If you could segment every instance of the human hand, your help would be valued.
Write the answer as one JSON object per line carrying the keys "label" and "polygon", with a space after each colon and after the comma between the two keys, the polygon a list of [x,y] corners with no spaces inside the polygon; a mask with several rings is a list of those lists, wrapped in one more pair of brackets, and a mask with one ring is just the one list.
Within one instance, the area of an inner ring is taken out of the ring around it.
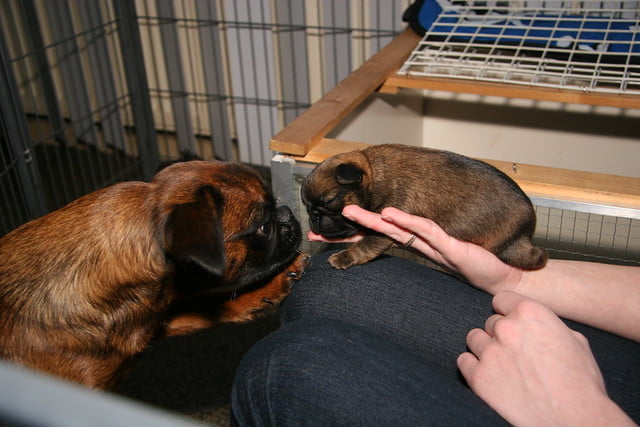
{"label": "human hand", "polygon": [[[471,284],[492,294],[504,289],[515,289],[522,276],[522,270],[515,268],[504,263],[493,254],[480,246],[458,240],[450,236],[433,221],[422,217],[408,214],[395,208],[385,208],[381,214],[368,211],[355,205],[350,205],[343,208],[343,215],[349,219],[367,228],[384,234],[395,240],[401,245],[410,240],[411,236],[415,234],[416,238],[410,246],[414,250],[418,251],[428,258],[448,269],[464,276]],[[347,239],[335,240],[330,240],[314,233],[310,232],[307,237],[313,241],[338,242],[354,242],[362,238],[360,234]]]}
{"label": "human hand", "polygon": [[494,310],[498,313],[487,318],[484,329],[472,329],[467,336],[467,344],[470,351],[460,355],[457,361],[458,367],[472,390],[511,424],[520,425],[619,425],[634,424],[607,396],[602,376],[584,336],[570,329],[549,309],[540,303],[514,292],[500,292],[493,299]]}

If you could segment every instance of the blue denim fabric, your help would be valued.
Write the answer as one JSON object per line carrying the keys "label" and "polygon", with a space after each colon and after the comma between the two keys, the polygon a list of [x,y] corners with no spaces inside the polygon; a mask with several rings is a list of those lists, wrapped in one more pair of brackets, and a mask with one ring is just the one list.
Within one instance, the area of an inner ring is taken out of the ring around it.
{"label": "blue denim fabric", "polygon": [[[282,327],[254,346],[244,358],[237,372],[232,395],[232,415],[234,424],[247,425],[497,425],[505,422],[466,386],[456,367],[456,357],[464,350],[467,331],[475,327],[481,327],[492,312],[490,296],[450,276],[398,258],[384,257],[370,263],[345,270],[336,270],[327,265],[326,254],[314,258],[311,266],[282,305]],[[600,365],[611,397],[636,420],[640,419],[640,344],[572,322],[568,325],[586,335]]]}

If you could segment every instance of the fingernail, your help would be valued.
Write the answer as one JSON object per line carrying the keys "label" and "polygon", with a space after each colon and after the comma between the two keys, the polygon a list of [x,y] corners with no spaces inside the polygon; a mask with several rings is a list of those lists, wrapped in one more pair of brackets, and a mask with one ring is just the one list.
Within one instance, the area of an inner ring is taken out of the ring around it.
{"label": "fingernail", "polygon": [[384,215],[380,217],[382,218],[382,219],[388,222],[393,223],[394,221],[391,217],[385,216]]}

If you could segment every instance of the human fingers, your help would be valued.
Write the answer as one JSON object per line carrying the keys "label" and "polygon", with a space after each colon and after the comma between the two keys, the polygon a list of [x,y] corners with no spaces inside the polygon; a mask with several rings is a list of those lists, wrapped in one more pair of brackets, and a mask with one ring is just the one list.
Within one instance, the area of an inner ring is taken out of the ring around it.
{"label": "human fingers", "polygon": [[431,219],[409,214],[396,208],[389,207],[382,210],[381,215],[384,220],[392,223],[402,228],[413,232],[428,245],[439,250],[444,249],[446,246],[459,241],[449,235]]}
{"label": "human fingers", "polygon": [[464,276],[470,283],[492,294],[496,293],[499,289],[516,284],[522,275],[522,271],[504,263],[493,254],[484,248],[475,244],[459,240],[449,235],[438,225],[430,219],[406,213],[396,208],[390,207],[383,209],[381,214],[371,212],[354,205],[343,208],[343,215],[359,224],[384,234],[398,242],[401,246],[414,249],[441,266]]}
{"label": "human fingers", "polygon": [[[410,215],[396,209],[394,210],[406,218],[411,217],[400,225],[395,222],[394,218],[390,216],[385,216],[385,210],[382,217],[386,222],[391,223],[396,227],[395,232],[387,234],[399,243],[401,247],[414,250],[432,261],[453,272],[460,272],[455,263],[446,254],[451,251],[450,249],[442,251],[443,246],[445,246],[444,239],[456,240],[440,229],[432,220],[413,215]],[[429,228],[432,227],[440,236],[440,240],[435,244],[431,243],[435,240],[430,235]]]}
{"label": "human fingers", "polygon": [[459,355],[456,361],[458,368],[462,374],[464,378],[468,381],[473,375],[478,366],[479,362],[478,358],[470,352],[464,352]]}
{"label": "human fingers", "polygon": [[435,252],[440,256],[447,266],[464,274],[467,265],[479,262],[483,264],[503,264],[494,255],[485,249],[473,243],[462,241],[450,235],[435,222],[431,219],[409,214],[393,207],[383,209],[381,215],[386,221],[392,222],[398,226],[414,232],[421,239],[413,247],[418,250],[422,251],[426,249]]}
{"label": "human fingers", "polygon": [[[384,234],[392,238],[405,247],[412,247],[419,250],[424,249],[425,246],[430,246],[427,241],[424,245],[419,245],[419,240],[438,240],[441,247],[445,240],[456,240],[448,235],[433,221],[419,216],[409,214],[396,208],[384,208],[381,214],[375,213],[364,209],[356,205],[348,205],[343,210],[343,215],[347,218],[365,227]],[[407,242],[413,244],[407,246]],[[412,238],[415,234],[416,239]]]}
{"label": "human fingers", "polygon": [[450,235],[432,220],[408,214],[395,208],[386,208],[381,212],[384,219],[413,232],[418,236],[412,247],[421,252],[437,263],[461,274],[474,285],[494,295],[501,288],[514,285],[519,281],[522,275],[522,271],[504,263],[497,256],[481,246],[468,242],[459,240]]}
{"label": "human fingers", "polygon": [[351,243],[356,242],[362,239],[364,235],[358,234],[345,238],[335,239],[337,238],[328,238],[322,235],[316,233],[310,230],[307,234],[307,239],[310,241],[316,242],[339,243]]}
{"label": "human fingers", "polygon": [[475,328],[470,330],[466,338],[466,343],[469,350],[476,358],[480,359],[484,351],[489,344],[492,338],[485,330],[479,328]]}
{"label": "human fingers", "polygon": [[454,245],[463,243],[450,236],[431,219],[409,214],[396,208],[389,207],[382,210],[381,217],[385,222],[392,224],[396,227],[396,232],[390,236],[400,243],[404,248],[411,248],[421,253],[433,261],[453,271],[458,271],[455,265],[447,255],[447,253],[455,252]]}
{"label": "human fingers", "polygon": [[493,314],[485,321],[485,325],[484,329],[487,334],[492,337],[496,336],[495,335],[495,326],[497,322],[505,318],[506,317],[500,314]]}
{"label": "human fingers", "polygon": [[370,229],[389,235],[404,230],[399,230],[398,226],[392,224],[384,220],[381,214],[367,210],[357,205],[348,205],[343,208],[342,214],[348,219],[354,221],[363,226]]}
{"label": "human fingers", "polygon": [[497,293],[493,298],[492,303],[494,310],[498,313],[503,315],[507,315],[515,310],[517,306],[521,304],[526,301],[528,302],[533,300],[523,295],[516,292],[510,291],[502,291]]}
{"label": "human fingers", "polygon": [[[442,263],[442,258],[427,245],[421,245],[422,248],[418,247],[418,243],[417,232],[413,234],[413,230],[407,230],[391,222],[384,219],[381,214],[369,211],[356,205],[348,205],[343,210],[343,215],[348,219],[357,223],[365,228],[384,234],[397,241],[398,244],[406,248],[413,247],[435,261],[449,267],[446,263]],[[336,239],[328,238],[311,231],[307,233],[307,238],[312,241],[335,243],[349,243],[356,242],[362,239],[363,235],[360,234],[346,238]]]}
{"label": "human fingers", "polygon": [[382,214],[377,213],[366,210],[356,205],[348,205],[343,210],[343,215],[347,218],[365,227],[386,235],[395,240],[401,245],[408,248],[415,240],[415,234],[413,229],[406,229],[397,225],[391,221],[387,221]]}

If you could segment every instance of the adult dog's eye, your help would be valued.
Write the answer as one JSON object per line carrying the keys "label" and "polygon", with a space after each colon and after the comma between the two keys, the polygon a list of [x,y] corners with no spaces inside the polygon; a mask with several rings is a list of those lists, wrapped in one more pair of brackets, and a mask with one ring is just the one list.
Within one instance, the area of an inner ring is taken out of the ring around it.
{"label": "adult dog's eye", "polygon": [[272,230],[272,225],[271,221],[267,221],[260,226],[257,231],[257,234],[261,236],[269,236]]}

